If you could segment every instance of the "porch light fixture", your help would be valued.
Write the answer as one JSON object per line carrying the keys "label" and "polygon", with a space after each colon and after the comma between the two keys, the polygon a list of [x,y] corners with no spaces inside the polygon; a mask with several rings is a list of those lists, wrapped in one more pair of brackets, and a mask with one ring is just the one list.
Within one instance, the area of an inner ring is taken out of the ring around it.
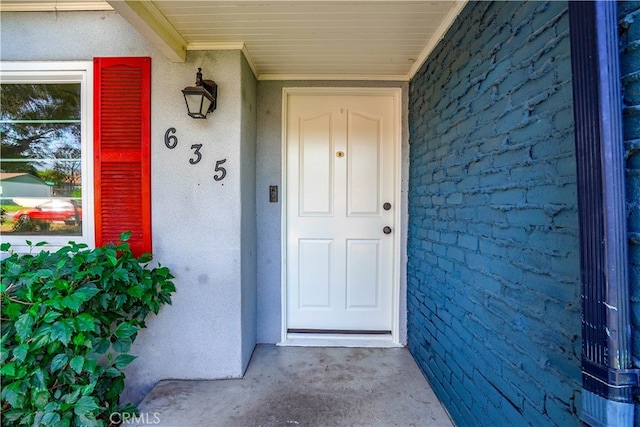
{"label": "porch light fixture", "polygon": [[196,86],[187,87],[182,90],[188,110],[188,115],[193,118],[198,119],[205,119],[208,113],[212,112],[216,109],[217,87],[216,83],[211,80],[203,80],[201,70],[199,67],[196,76]]}

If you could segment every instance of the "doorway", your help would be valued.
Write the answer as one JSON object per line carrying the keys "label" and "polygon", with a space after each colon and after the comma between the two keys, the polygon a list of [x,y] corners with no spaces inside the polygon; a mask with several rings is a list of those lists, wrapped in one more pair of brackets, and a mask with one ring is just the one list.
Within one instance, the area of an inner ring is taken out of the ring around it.
{"label": "doorway", "polygon": [[352,89],[296,88],[284,92],[283,163],[283,343],[302,338],[359,341],[397,341],[398,296],[400,147],[400,89]]}

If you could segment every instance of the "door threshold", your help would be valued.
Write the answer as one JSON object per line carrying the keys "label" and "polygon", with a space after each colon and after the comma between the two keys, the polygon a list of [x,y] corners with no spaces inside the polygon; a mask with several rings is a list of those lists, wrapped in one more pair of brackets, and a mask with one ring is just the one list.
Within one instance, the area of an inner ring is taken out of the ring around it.
{"label": "door threshold", "polygon": [[369,333],[351,333],[347,334],[341,333],[308,333],[288,332],[283,341],[276,343],[277,346],[319,347],[371,347],[386,348],[403,347],[403,345],[394,341],[392,335],[388,333],[375,334]]}

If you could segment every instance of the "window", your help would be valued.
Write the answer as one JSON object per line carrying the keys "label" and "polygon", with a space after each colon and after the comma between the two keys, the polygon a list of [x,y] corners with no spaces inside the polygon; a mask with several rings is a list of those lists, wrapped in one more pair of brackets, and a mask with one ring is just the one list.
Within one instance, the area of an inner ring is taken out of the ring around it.
{"label": "window", "polygon": [[0,201],[2,218],[0,232],[3,241],[11,242],[15,250],[26,250],[26,239],[34,242],[45,241],[54,246],[60,246],[71,240],[94,245],[92,110],[92,62],[35,62],[5,63],[0,68]]}
{"label": "window", "polygon": [[151,164],[150,159],[151,59],[147,57],[94,58],[92,62],[30,62],[0,63],[0,143],[0,202],[2,209],[2,223],[0,237],[19,251],[28,251],[27,239],[34,243],[45,241],[53,247],[62,246],[71,240],[97,246],[117,241],[122,232],[131,232],[129,243],[135,255],[151,251]]}

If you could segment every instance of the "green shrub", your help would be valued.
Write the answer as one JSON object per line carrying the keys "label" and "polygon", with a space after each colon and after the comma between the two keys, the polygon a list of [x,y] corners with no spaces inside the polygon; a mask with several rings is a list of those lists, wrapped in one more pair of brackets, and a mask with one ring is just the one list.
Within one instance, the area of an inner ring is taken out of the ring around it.
{"label": "green shrub", "polygon": [[[2,425],[106,426],[114,419],[110,414],[135,411],[134,405],[120,406],[119,399],[124,387],[124,368],[136,358],[129,353],[131,345],[149,313],[157,313],[162,305],[171,303],[170,296],[175,290],[170,271],[165,267],[150,268],[151,254],[135,258],[127,243],[130,233],[124,233],[119,244],[89,250],[85,244],[70,243],[56,252],[43,251],[33,254],[18,254],[11,252],[9,244],[2,244],[1,249],[10,255],[1,261],[1,283],[0,288],[2,323],[1,329]],[[45,245],[26,242],[34,248]]]}

